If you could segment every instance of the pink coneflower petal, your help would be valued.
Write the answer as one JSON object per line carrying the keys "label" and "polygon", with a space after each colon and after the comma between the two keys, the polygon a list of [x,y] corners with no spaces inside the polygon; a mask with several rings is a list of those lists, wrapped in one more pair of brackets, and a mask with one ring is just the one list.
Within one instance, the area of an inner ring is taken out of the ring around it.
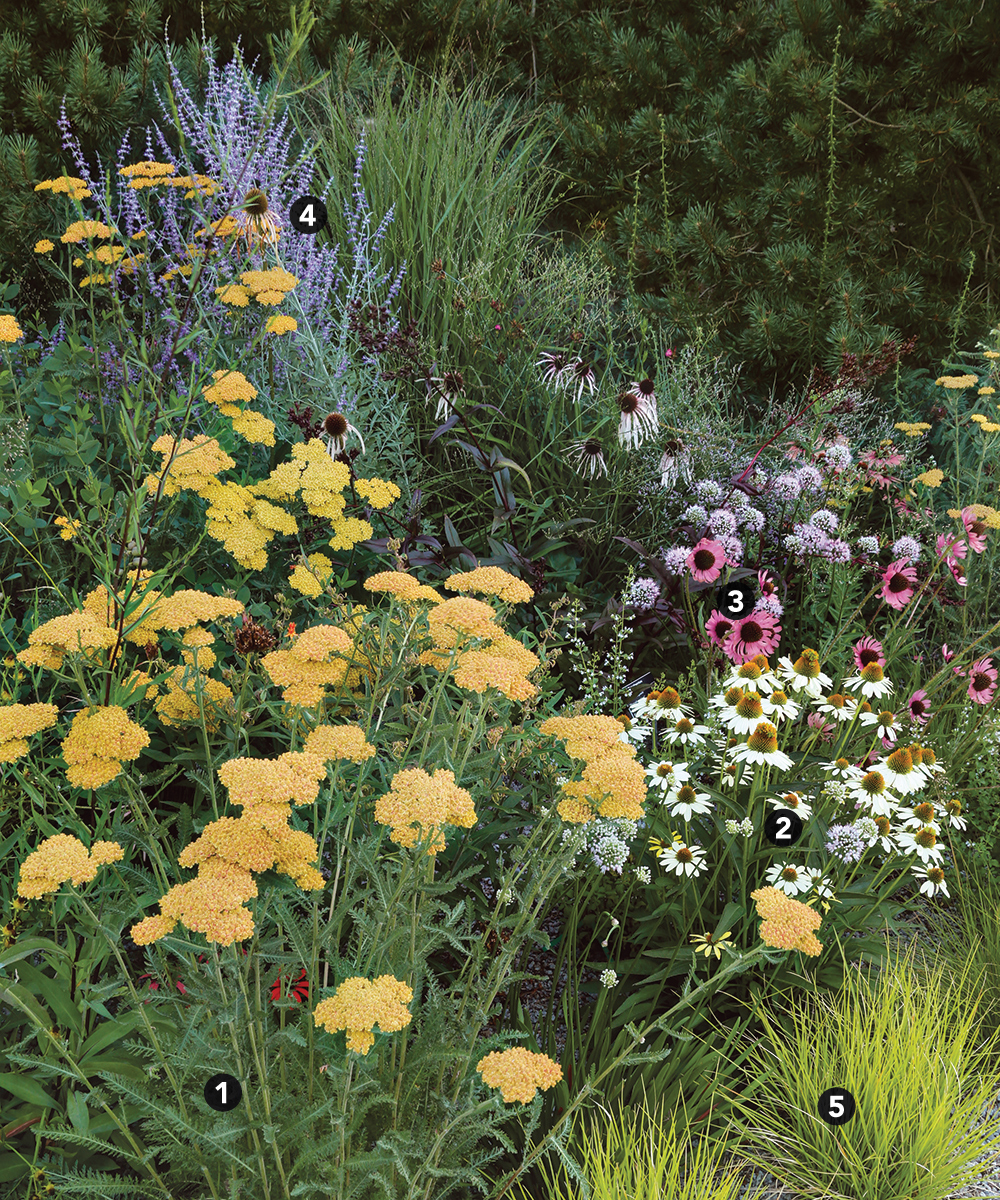
{"label": "pink coneflower petal", "polygon": [[901,610],[913,597],[917,580],[915,569],[907,566],[909,558],[905,557],[890,564],[884,572],[881,594],[886,603],[892,608]]}
{"label": "pink coneflower petal", "polygon": [[859,671],[870,662],[877,662],[880,667],[885,667],[886,661],[881,643],[872,637],[867,636],[860,639],[855,645],[853,651],[855,664]]}
{"label": "pink coneflower petal", "polygon": [[686,563],[695,580],[699,582],[712,582],[717,579],[728,560],[724,548],[720,543],[707,538],[702,538],[695,546],[687,557]]}
{"label": "pink coneflower petal", "polygon": [[937,555],[943,555],[947,549],[949,562],[953,560],[964,560],[967,554],[968,546],[964,538],[957,534],[940,534],[936,541]]}
{"label": "pink coneflower petal", "polygon": [[717,610],[713,610],[706,623],[706,633],[713,643],[724,650],[725,641],[733,627],[734,621]]}
{"label": "pink coneflower petal", "polygon": [[826,742],[831,740],[835,732],[835,726],[831,723],[825,722],[821,714],[817,713],[810,713],[807,718],[807,722],[809,727],[819,732],[820,740]]}
{"label": "pink coneflower petal", "polygon": [[991,703],[997,685],[998,671],[993,667],[992,660],[988,657],[979,660],[972,664],[969,673],[970,680],[968,690],[968,695],[973,702],[984,705]]}
{"label": "pink coneflower petal", "polygon": [[981,553],[986,547],[985,534],[987,526],[976,514],[972,507],[966,507],[961,510],[961,515],[970,548],[976,553]]}
{"label": "pink coneflower petal", "polygon": [[776,652],[781,637],[781,626],[773,615],[766,612],[757,611],[736,620],[725,641],[724,650],[734,663],[742,664],[760,654],[771,655]]}
{"label": "pink coneflower petal", "polygon": [[947,644],[942,644],[941,651],[945,664],[949,663],[955,656],[954,652],[950,651]]}
{"label": "pink coneflower petal", "polygon": [[908,702],[909,713],[912,721],[926,726],[932,711],[927,703],[927,694],[925,690],[919,689],[912,694]]}

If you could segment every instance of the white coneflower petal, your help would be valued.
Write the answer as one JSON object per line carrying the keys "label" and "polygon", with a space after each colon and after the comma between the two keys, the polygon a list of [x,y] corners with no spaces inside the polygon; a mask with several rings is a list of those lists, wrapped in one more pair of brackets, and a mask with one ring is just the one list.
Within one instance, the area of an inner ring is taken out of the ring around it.
{"label": "white coneflower petal", "polygon": [[322,427],[323,432],[328,439],[328,451],[332,459],[343,452],[349,434],[354,433],[361,444],[361,454],[365,453],[365,446],[360,432],[340,413],[330,413],[324,420]]}
{"label": "white coneflower petal", "polygon": [[543,383],[559,385],[561,373],[568,367],[567,356],[561,352],[545,352],[541,356],[535,365],[545,368]]}
{"label": "white coneflower petal", "polygon": [[560,370],[557,377],[557,384],[575,392],[574,399],[579,402],[584,386],[588,387],[591,394],[594,392],[595,378],[592,367],[581,358],[577,358]]}
{"label": "white coneflower petal", "polygon": [[591,478],[598,474],[607,475],[607,466],[605,461],[601,442],[595,438],[586,438],[572,443],[567,453],[567,457],[575,462],[576,469],[585,476]]}
{"label": "white coneflower petal", "polygon": [[638,449],[648,437],[654,436],[658,426],[658,419],[655,406],[649,406],[641,396],[630,390],[623,390],[616,399],[621,413],[618,435],[620,444]]}

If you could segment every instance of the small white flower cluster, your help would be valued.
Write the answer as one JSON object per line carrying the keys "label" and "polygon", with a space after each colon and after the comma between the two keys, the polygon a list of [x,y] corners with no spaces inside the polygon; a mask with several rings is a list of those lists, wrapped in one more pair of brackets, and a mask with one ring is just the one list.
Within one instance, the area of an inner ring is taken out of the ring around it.
{"label": "small white flower cluster", "polygon": [[727,833],[734,835],[739,832],[748,837],[752,835],[754,831],[754,826],[748,817],[744,817],[739,823],[732,819],[725,820],[725,828]]}

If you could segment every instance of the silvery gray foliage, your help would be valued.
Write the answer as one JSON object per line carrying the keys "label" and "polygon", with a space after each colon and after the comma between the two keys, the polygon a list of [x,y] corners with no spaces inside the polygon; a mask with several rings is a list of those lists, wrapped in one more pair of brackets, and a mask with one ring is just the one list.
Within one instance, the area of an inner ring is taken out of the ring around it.
{"label": "silvery gray foliage", "polygon": [[[316,193],[330,206],[330,182],[318,192],[314,183],[315,161],[307,151],[293,157],[294,132],[280,103],[272,105],[274,86],[264,84],[245,68],[237,41],[232,61],[219,70],[210,39],[205,45],[208,73],[205,104],[199,106],[184,86],[167,46],[167,58],[176,118],[166,97],[156,93],[180,154],[156,125],[146,131],[145,159],[175,163],[178,174],[210,176],[220,187],[214,195],[184,200],[184,189],[169,187],[132,189],[118,171],[134,159],[127,134],[120,147],[114,168],[106,166],[94,176],[70,130],[64,103],[60,118],[64,147],[73,153],[77,171],[93,193],[98,218],[130,238],[144,230],[146,237],[133,244],[148,256],[136,271],[143,285],[133,290],[125,277],[113,282],[140,331],[150,304],[166,320],[168,336],[154,344],[149,361],[157,373],[169,367],[171,387],[184,399],[199,355],[198,342],[184,353],[188,362],[171,360],[170,347],[184,308],[186,277],[161,280],[165,264],[177,267],[189,261],[185,247],[201,242],[197,232],[239,209],[251,187],[263,191],[281,226],[279,263],[300,280],[281,307],[297,318],[299,330],[271,339],[275,384],[292,400],[300,386],[311,394],[300,397],[359,420],[358,399],[363,393],[370,403],[390,387],[378,379],[377,358],[349,345],[348,317],[355,297],[375,304],[380,289],[389,284],[386,305],[396,299],[406,266],[401,267],[393,281],[374,266],[393,211],[391,207],[373,236],[368,232],[372,217],[359,181],[366,149],[363,128],[356,150],[353,198],[342,198],[353,262],[350,277],[339,261],[340,245],[324,245],[318,238],[292,232],[287,214],[295,198]],[[198,306],[191,305],[180,335],[189,333],[197,320],[206,330],[206,341],[235,334],[240,313],[219,302],[213,288],[238,281],[241,270],[276,265],[273,250],[251,255],[222,255],[208,261],[198,278]],[[255,406],[287,432],[284,408],[264,393],[265,359],[261,352],[253,361],[226,364],[244,371],[262,394]],[[124,383],[136,383],[120,349],[112,346],[102,359],[102,373],[113,397]],[[393,319],[386,332],[399,328]]]}

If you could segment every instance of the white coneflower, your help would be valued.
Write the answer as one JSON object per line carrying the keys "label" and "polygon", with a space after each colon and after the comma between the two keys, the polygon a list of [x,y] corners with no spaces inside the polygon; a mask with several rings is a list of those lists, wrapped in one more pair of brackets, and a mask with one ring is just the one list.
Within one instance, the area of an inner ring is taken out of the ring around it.
{"label": "white coneflower", "polygon": [[645,773],[649,780],[649,787],[659,787],[664,793],[674,793],[684,784],[690,781],[690,772],[683,762],[668,761],[655,762],[646,768]]}
{"label": "white coneflower", "polygon": [[324,433],[328,439],[328,451],[332,459],[343,452],[348,435],[353,432],[361,444],[361,453],[365,453],[364,443],[359,431],[340,413],[329,413],[323,421],[322,428]]}
{"label": "white coneflower", "polygon": [[682,842],[676,842],[671,845],[662,847],[658,850],[657,855],[661,865],[666,871],[675,873],[679,876],[698,877],[707,867],[705,852],[698,846],[688,846]]}
{"label": "white coneflower", "polygon": [[592,366],[581,358],[577,358],[558,371],[557,384],[569,391],[574,391],[574,401],[579,402],[584,386],[588,387],[591,394],[594,394],[595,377]]}
{"label": "white coneflower", "polygon": [[772,691],[769,697],[762,697],[761,701],[764,714],[775,721],[792,720],[796,718],[801,710],[801,706],[789,698],[784,691],[777,689]]}
{"label": "white coneflower", "polygon": [[791,864],[779,864],[770,867],[765,874],[767,884],[782,892],[787,896],[793,898],[797,895],[811,890],[813,883],[812,877],[807,873],[805,867],[797,867]]}
{"label": "white coneflower", "polygon": [[567,458],[572,461],[578,472],[585,477],[593,479],[598,474],[607,475],[607,467],[601,442],[596,438],[592,437],[573,442],[567,452]]}
{"label": "white coneflower", "polygon": [[778,749],[776,726],[766,722],[760,722],[746,740],[746,744],[736,749],[733,755],[733,761],[775,766],[788,771],[794,764],[792,759]]}
{"label": "white coneflower", "polygon": [[687,484],[690,480],[690,450],[678,439],[671,439],[667,444],[662,455],[659,466],[661,477],[661,486],[665,489],[673,489],[680,477]]}
{"label": "white coneflower", "polygon": [[854,698],[838,693],[833,693],[825,697],[821,696],[814,701],[819,712],[830,714],[839,722],[845,722],[853,719],[857,711],[858,703]]}
{"label": "white coneflower", "polygon": [[767,797],[765,802],[776,809],[786,809],[794,812],[805,822],[812,814],[811,805],[796,792],[784,793],[781,797]]}
{"label": "white coneflower", "polygon": [[547,352],[542,354],[536,365],[545,368],[542,383],[558,385],[561,374],[568,366],[567,355],[561,352]]}
{"label": "white coneflower", "polygon": [[683,745],[690,743],[695,745],[703,743],[710,731],[707,726],[696,724],[687,717],[682,717],[676,723],[673,729],[664,734],[664,740],[671,744],[678,741]]}
{"label": "white coneflower", "polygon": [[846,686],[852,688],[859,688],[863,696],[867,698],[881,698],[892,693],[894,685],[885,677],[882,667],[876,662],[869,662],[860,670],[859,674],[844,681]]}
{"label": "white coneflower", "polygon": [[621,414],[618,435],[620,444],[638,449],[647,438],[654,436],[658,426],[658,417],[655,402],[651,405],[640,392],[627,389],[618,394],[617,401]]}
{"label": "white coneflower", "polygon": [[859,719],[863,725],[877,725],[876,733],[879,738],[895,743],[898,735],[898,731],[895,726],[895,714],[890,711],[882,711],[877,714],[873,712],[860,714]]}
{"label": "white coneflower", "polygon": [[276,246],[279,239],[281,222],[270,208],[266,194],[261,189],[253,188],[248,191],[242,205],[233,213],[233,218],[238,227],[238,231],[232,244],[231,249],[241,241],[245,243],[247,251],[252,251],[257,244],[264,246]]}
{"label": "white coneflower", "polygon": [[714,806],[710,793],[699,792],[691,784],[684,784],[678,790],[675,795],[667,800],[669,814],[672,818],[680,816],[686,821],[690,821],[695,814],[704,815],[714,811]]}
{"label": "white coneflower", "polygon": [[[436,421],[445,421],[449,419],[453,410],[452,402],[455,396],[460,395],[465,396],[465,388],[464,379],[461,373],[457,371],[446,371],[443,377],[431,376],[427,382],[428,399],[435,394],[439,396],[435,416]],[[434,369],[438,366],[435,362]]]}

